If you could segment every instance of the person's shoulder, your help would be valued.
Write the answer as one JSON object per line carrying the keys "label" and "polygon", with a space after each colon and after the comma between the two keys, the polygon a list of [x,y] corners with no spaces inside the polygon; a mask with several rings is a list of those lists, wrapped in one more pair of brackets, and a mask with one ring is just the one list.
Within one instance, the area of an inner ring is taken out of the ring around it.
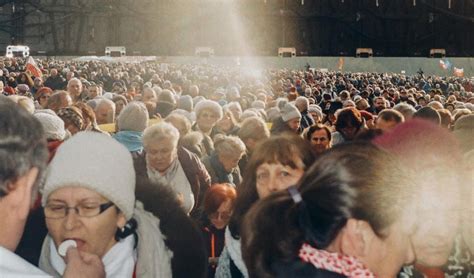
{"label": "person's shoulder", "polygon": [[23,259],[19,256],[12,252],[0,246],[0,271],[1,277],[52,277],[41,270]]}
{"label": "person's shoulder", "polygon": [[194,153],[185,148],[186,147],[179,146],[178,149],[178,158],[182,164],[183,161],[181,160],[186,159],[184,160],[194,162],[196,163],[200,161],[200,158]]}

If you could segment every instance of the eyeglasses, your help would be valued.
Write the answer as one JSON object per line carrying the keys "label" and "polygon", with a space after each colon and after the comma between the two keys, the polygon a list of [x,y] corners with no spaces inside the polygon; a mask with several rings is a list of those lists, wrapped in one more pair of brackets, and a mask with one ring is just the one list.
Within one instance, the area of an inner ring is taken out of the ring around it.
{"label": "eyeglasses", "polygon": [[89,218],[97,216],[105,211],[115,205],[111,202],[101,204],[80,204],[74,207],[69,207],[62,204],[47,204],[44,209],[45,218],[54,219],[59,219],[63,218],[67,216],[70,209],[74,210],[78,216],[82,217]]}
{"label": "eyeglasses", "polygon": [[213,212],[215,213],[211,213],[209,216],[210,219],[217,219],[219,218],[225,221],[227,221],[231,218],[232,212]]}

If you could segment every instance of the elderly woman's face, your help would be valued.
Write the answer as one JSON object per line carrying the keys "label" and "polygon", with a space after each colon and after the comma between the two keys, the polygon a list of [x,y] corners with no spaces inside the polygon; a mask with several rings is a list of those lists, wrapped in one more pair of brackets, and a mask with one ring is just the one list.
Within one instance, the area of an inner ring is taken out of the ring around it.
{"label": "elderly woman's face", "polygon": [[213,226],[217,228],[218,229],[222,229],[226,227],[229,221],[233,211],[233,204],[231,200],[227,198],[227,200],[221,203],[221,204],[215,212],[211,213],[208,217]]}
{"label": "elderly woman's face", "polygon": [[234,117],[237,120],[235,121],[240,121],[240,120],[242,113],[242,109],[240,107],[236,106],[231,106],[229,109],[232,113]]}
{"label": "elderly woman's face", "polygon": [[46,108],[47,106],[48,99],[50,98],[51,94],[52,93],[43,93],[38,99],[38,101],[41,107]]}
{"label": "elderly woman's face", "polygon": [[120,113],[126,105],[124,101],[123,100],[119,100],[115,102],[116,108],[116,115],[119,115]]}
{"label": "elderly woman's face", "polygon": [[216,126],[221,130],[225,132],[229,132],[232,128],[233,127],[233,123],[230,117],[230,116],[224,114],[223,118],[216,123]]}
{"label": "elderly woman's face", "polygon": [[227,172],[231,172],[232,170],[233,169],[238,166],[238,162],[239,162],[243,155],[243,153],[225,153],[223,154],[219,154],[218,156],[219,160],[222,164],[224,168]]}
{"label": "elderly woman's face", "polygon": [[316,123],[320,123],[322,119],[320,117],[319,119],[319,114],[316,112],[309,112],[313,118],[315,122]]}
{"label": "elderly woman's face", "polygon": [[159,140],[155,140],[149,143],[145,146],[147,165],[155,170],[161,172],[159,173],[164,173],[171,165],[173,161],[177,158],[177,147],[175,142],[170,138],[163,138]]}
{"label": "elderly woman's face", "polygon": [[299,130],[301,118],[296,118],[289,120],[287,123],[288,126],[292,131],[297,132],[298,128]]}
{"label": "elderly woman's face", "polygon": [[[69,186],[58,189],[49,195],[45,208],[46,222],[47,228],[57,248],[64,240],[71,239],[76,241],[79,250],[98,255],[99,257],[103,257],[112,246],[116,243],[115,236],[117,229],[122,227],[126,224],[126,220],[123,214],[117,210],[115,206],[108,207],[96,216],[88,217],[78,215],[94,209],[101,205],[109,203],[109,201],[99,194],[91,190],[85,188],[74,186]],[[65,218],[48,218],[48,211],[54,213],[65,208],[68,207]]]}
{"label": "elderly woman's face", "polygon": [[199,126],[200,130],[207,132],[211,130],[218,120],[218,116],[213,110],[209,109],[203,109],[200,113],[196,121],[198,126]]}

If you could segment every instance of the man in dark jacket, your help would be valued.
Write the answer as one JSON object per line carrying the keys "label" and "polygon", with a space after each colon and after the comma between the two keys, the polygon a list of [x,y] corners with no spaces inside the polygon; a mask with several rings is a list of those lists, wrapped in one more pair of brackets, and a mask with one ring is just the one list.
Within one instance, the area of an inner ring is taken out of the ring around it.
{"label": "man in dark jacket", "polygon": [[52,70],[51,68],[50,76],[45,80],[44,85],[45,86],[50,88],[54,91],[55,90],[61,90],[65,88],[65,80],[62,76],[58,74],[58,70],[53,68]]}

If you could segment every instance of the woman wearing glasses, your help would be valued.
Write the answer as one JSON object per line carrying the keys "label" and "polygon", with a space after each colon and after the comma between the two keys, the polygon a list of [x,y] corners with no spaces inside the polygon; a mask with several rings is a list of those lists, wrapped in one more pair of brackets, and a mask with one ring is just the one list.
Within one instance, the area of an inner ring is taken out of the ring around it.
{"label": "woman wearing glasses", "polygon": [[203,206],[204,213],[202,221],[202,228],[209,260],[208,275],[209,278],[214,277],[218,259],[224,247],[224,238],[225,230],[232,214],[237,193],[233,185],[222,183],[224,184],[215,184],[209,188],[205,195]]}
{"label": "woman wearing glasses", "polygon": [[34,97],[35,97],[35,101],[37,102],[37,108],[41,109],[45,109],[47,107],[47,103],[49,98],[53,93],[53,92],[50,88],[46,87],[41,87],[36,93]]}
{"label": "woman wearing glasses", "polygon": [[40,268],[56,277],[63,275],[66,260],[58,250],[62,242],[72,240],[81,254],[91,253],[100,257],[105,267],[107,277],[171,277],[171,261],[172,253],[165,244],[159,219],[135,205],[135,176],[131,155],[124,147],[109,137],[101,134],[83,132],[75,135],[60,147],[50,165],[50,172],[45,184],[42,199],[48,232],[43,245],[40,260]]}

